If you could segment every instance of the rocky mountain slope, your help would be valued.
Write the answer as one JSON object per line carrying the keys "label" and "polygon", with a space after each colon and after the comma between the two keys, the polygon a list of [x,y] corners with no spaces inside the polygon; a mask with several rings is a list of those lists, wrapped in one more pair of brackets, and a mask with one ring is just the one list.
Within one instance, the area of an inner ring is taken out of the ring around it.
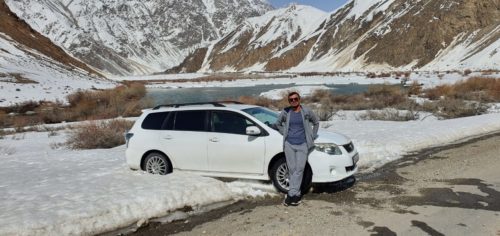
{"label": "rocky mountain slope", "polygon": [[0,1],[0,106],[6,106],[29,100],[38,100],[42,99],[53,100],[59,99],[63,101],[66,95],[78,89],[93,88],[102,88],[114,86],[114,83],[105,80],[96,72],[80,61],[66,54],[64,50],[56,46],[47,38],[38,33],[31,28],[22,20],[12,13],[3,0]]}
{"label": "rocky mountain slope", "polygon": [[178,64],[193,50],[216,39],[232,30],[247,17],[261,15],[273,8],[264,0],[191,0],[187,1],[165,0],[127,0],[109,1],[87,0],[42,0],[38,1],[24,0],[5,0],[10,8],[21,18],[37,31],[49,38],[68,52],[104,74],[113,76],[120,75],[143,74],[161,71]]}
{"label": "rocky mountain slope", "polygon": [[[293,52],[295,47],[300,47],[301,43],[314,41],[313,37],[310,36],[318,26],[326,18],[327,13],[312,7],[297,5],[292,5],[287,8],[280,9],[269,12],[263,16],[250,18],[244,22],[235,30],[228,34],[217,42],[206,49],[201,49],[192,55],[180,66],[169,70],[180,72],[196,70],[211,70],[215,71],[226,70],[243,70],[248,68],[258,70],[264,69],[273,71],[283,69],[286,65],[279,63],[274,63],[273,57],[281,56],[286,57],[294,57]],[[208,61],[199,60],[208,54]],[[190,68],[182,68],[185,66],[190,66]]]}
{"label": "rocky mountain slope", "polygon": [[[250,19],[209,47],[198,50],[170,72],[219,71],[337,71],[415,69],[426,70],[475,69],[500,69],[500,2],[495,0],[353,0],[338,10],[325,16],[313,12],[302,14],[308,7],[300,6],[292,6],[285,10],[278,10],[267,13],[264,17]],[[297,26],[289,28],[293,22],[307,22],[307,28]]]}

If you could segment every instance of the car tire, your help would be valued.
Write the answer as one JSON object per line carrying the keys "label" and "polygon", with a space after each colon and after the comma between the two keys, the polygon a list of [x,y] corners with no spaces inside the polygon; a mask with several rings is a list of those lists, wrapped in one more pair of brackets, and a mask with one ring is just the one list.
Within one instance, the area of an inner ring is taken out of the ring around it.
{"label": "car tire", "polygon": [[[270,170],[270,176],[273,184],[278,191],[282,193],[288,193],[289,188],[288,181],[288,167],[286,163],[286,158],[280,158],[273,164]],[[301,193],[304,194],[308,193],[310,188],[312,184],[312,171],[310,166],[307,163],[304,171],[303,178],[301,186]]]}
{"label": "car tire", "polygon": [[147,173],[154,174],[164,175],[168,174],[172,172],[172,167],[171,163],[168,158],[164,155],[160,153],[156,152],[152,152],[146,156],[144,163],[144,169]]}

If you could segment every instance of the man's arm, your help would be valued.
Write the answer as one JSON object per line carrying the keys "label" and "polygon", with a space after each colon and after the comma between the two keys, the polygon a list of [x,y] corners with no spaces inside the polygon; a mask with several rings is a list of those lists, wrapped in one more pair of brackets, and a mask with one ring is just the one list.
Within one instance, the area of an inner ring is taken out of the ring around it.
{"label": "man's arm", "polygon": [[283,136],[284,132],[284,126],[285,116],[285,112],[282,111],[279,116],[276,122],[276,123],[273,124],[273,128],[274,126]]}
{"label": "man's arm", "polygon": [[315,140],[318,136],[319,124],[319,119],[317,115],[311,110],[309,110],[310,116],[310,121],[313,125],[313,137]]}

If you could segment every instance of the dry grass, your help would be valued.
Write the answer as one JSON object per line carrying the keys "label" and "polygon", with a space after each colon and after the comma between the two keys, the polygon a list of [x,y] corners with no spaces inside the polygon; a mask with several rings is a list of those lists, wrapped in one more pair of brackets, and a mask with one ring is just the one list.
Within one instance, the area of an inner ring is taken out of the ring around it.
{"label": "dry grass", "polygon": [[359,116],[360,119],[365,120],[372,120],[393,121],[404,121],[417,120],[419,117],[418,112],[410,111],[402,111],[395,109],[385,109],[381,110],[370,110]]}
{"label": "dry grass", "polygon": [[[65,121],[77,121],[99,119],[107,119],[121,116],[126,117],[140,115],[143,108],[152,106],[151,104],[142,102],[142,98],[146,95],[146,90],[143,84],[139,83],[130,83],[110,90],[86,91],[78,91],[67,96],[69,105],[64,105],[63,101],[49,102],[40,102],[30,101],[5,108],[0,111],[0,127],[8,127],[21,128],[28,125],[59,123]],[[15,112],[15,116],[4,115]],[[32,114],[27,116],[27,112]]]}
{"label": "dry grass", "polygon": [[241,97],[238,98],[238,102],[241,102],[245,104],[257,105],[259,106],[268,107],[274,109],[281,109],[290,105],[288,103],[286,97],[286,96],[283,98],[279,100],[274,100],[263,97],[239,96]]}
{"label": "dry grass", "polygon": [[469,69],[465,69],[467,70],[464,70],[463,75],[466,76],[470,75],[472,72],[473,71]]}
{"label": "dry grass", "polygon": [[411,85],[408,87],[407,92],[407,93],[409,96],[414,95],[420,95],[422,92],[422,86],[417,82],[419,81],[413,81]]}
{"label": "dry grass", "polygon": [[131,128],[134,122],[121,119],[123,120],[114,120],[106,122],[91,122],[87,124],[79,126],[72,130],[65,145],[72,149],[89,149],[108,148],[112,148],[126,143],[123,134]]}
{"label": "dry grass", "polygon": [[448,119],[464,117],[479,115],[483,114],[487,111],[488,107],[484,103],[478,102],[467,102],[463,100],[451,98],[446,98],[435,102],[426,102],[423,106],[423,110],[430,112],[438,116]]}
{"label": "dry grass", "polygon": [[425,90],[425,96],[432,100],[436,100],[444,97],[448,98],[468,100],[482,102],[500,102],[500,78],[473,77],[464,81],[457,83],[453,85],[444,85],[438,86],[434,88]]}

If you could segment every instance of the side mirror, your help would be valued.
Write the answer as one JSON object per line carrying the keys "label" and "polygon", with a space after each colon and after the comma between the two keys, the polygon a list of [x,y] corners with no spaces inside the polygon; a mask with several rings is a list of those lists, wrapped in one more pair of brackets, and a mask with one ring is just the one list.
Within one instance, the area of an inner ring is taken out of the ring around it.
{"label": "side mirror", "polygon": [[246,128],[246,134],[252,136],[259,136],[261,134],[261,130],[256,126],[250,126]]}

